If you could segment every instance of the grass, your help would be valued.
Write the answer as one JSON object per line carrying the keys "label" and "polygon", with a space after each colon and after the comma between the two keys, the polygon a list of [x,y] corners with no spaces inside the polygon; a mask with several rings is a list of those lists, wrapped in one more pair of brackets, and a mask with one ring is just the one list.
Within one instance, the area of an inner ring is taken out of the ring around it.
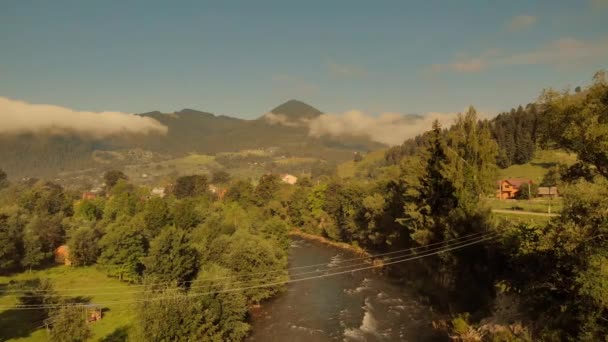
{"label": "grass", "polygon": [[570,165],[576,161],[576,156],[561,150],[537,150],[535,153],[534,158],[528,163],[521,165],[513,165],[505,169],[499,170],[499,175],[501,179],[510,178],[523,178],[532,179],[537,184],[539,184],[549,168],[559,163]]}
{"label": "grass", "polygon": [[368,167],[372,167],[372,164],[376,164],[383,160],[386,152],[385,148],[367,153],[362,160],[358,162],[354,162],[353,160],[341,163],[337,167],[337,175],[341,178],[350,178],[356,176],[356,171],[363,168]]}
{"label": "grass", "polygon": [[288,158],[276,158],[273,162],[279,165],[290,165],[308,164],[316,162],[320,160],[316,158],[304,157],[292,157]]}
{"label": "grass", "polygon": [[[9,277],[0,277],[0,288],[4,288],[9,281],[21,282],[37,278],[51,280],[55,288],[60,294],[79,295],[90,299],[90,303],[105,303],[113,301],[133,300],[136,294],[130,293],[138,289],[108,277],[94,267],[78,267],[56,266],[44,270],[20,273]],[[35,329],[43,324],[39,319],[34,317],[33,311],[6,309],[0,309],[0,340],[17,341],[48,341],[47,333],[44,328]],[[90,324],[93,335],[92,341],[100,341],[107,337],[120,334],[124,329],[128,329],[136,316],[132,304],[122,303],[104,305],[103,320]],[[17,303],[17,298],[10,293],[0,292],[0,307],[12,306]],[[82,289],[71,291],[60,291],[63,289]]]}
{"label": "grass", "polygon": [[559,213],[563,207],[563,202],[562,198],[546,199],[518,200],[514,199],[502,200],[495,198],[486,199],[486,203],[493,209],[511,210],[515,208],[522,208],[520,210],[541,213],[548,213],[549,206],[551,208],[551,213]]}
{"label": "grass", "polygon": [[543,225],[549,222],[553,217],[541,216],[519,215],[508,214],[506,213],[492,213],[492,217],[498,220],[503,220],[508,222],[511,224],[530,224]]}

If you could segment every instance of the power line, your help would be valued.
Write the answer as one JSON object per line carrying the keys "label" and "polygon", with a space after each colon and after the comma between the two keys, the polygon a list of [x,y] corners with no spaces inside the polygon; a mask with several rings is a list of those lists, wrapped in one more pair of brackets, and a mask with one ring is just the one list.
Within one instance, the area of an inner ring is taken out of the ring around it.
{"label": "power line", "polygon": [[[338,275],[357,272],[372,269],[419,259],[435,255],[449,251],[463,248],[469,246],[494,239],[498,236],[482,237],[466,244],[448,248],[442,248],[439,250],[431,253],[423,252],[419,255],[400,260],[388,262],[382,264],[372,265],[356,269],[337,272],[331,272],[326,274],[302,278],[262,284],[246,287],[213,291],[183,295],[182,298],[191,298],[214,294],[228,293],[260,288],[276,286],[305,281],[325,278]],[[68,306],[72,306],[76,307],[90,305],[87,303],[72,303],[70,304],[64,304],[42,305],[35,307],[10,307],[14,310],[32,310],[49,309]],[[131,304],[154,301],[175,298],[175,296],[166,297],[158,297],[136,300],[111,301],[98,304],[100,305]]]}
{"label": "power line", "polygon": [[[51,295],[54,297],[92,296],[132,294],[141,293],[147,290],[145,289],[139,289],[141,290],[130,291],[112,292],[90,293],[59,294]],[[354,264],[336,267],[332,267],[325,269],[304,272],[288,275],[291,277],[295,277],[305,275],[318,273],[332,270],[332,271],[370,264],[370,262],[363,262],[365,263]],[[263,278],[255,278],[251,279],[233,282],[191,286],[190,289],[199,288],[210,288],[220,286],[251,283],[264,280]],[[420,253],[426,253],[442,249],[446,247],[468,242],[481,238],[477,237],[471,238],[459,241],[447,246],[436,247],[422,252]],[[410,255],[399,255],[401,256],[390,257],[382,261],[384,262],[406,257]],[[21,298],[38,297],[37,295],[20,295]],[[485,237],[497,235],[494,233],[484,235]],[[274,272],[287,272],[290,270],[282,270]],[[322,263],[323,266],[327,267],[327,263]],[[370,256],[365,259],[372,259]],[[193,281],[191,282],[195,283],[198,281]]]}
{"label": "power line", "polygon": [[[337,263],[340,263],[375,258],[383,256],[390,255],[422,249],[441,244],[447,244],[454,241],[465,240],[474,236],[483,236],[495,233],[479,232],[443,241],[415,247],[408,248],[390,252],[343,260]],[[120,289],[125,288],[125,284],[120,286],[97,287],[81,288],[71,288],[47,290],[37,289],[26,290],[22,289],[7,290],[3,293],[44,292],[59,292],[82,291],[87,291],[101,289]],[[250,273],[247,275],[262,275],[271,274],[294,270],[310,268],[315,267],[324,266],[328,263],[321,263],[317,264],[295,267],[282,270]],[[176,284],[175,282],[163,282],[159,283],[129,285],[129,287],[150,287]],[[221,277],[199,280],[209,282],[219,280],[242,277],[246,275],[232,275],[230,276]],[[195,280],[176,283],[177,285],[183,285],[197,281]]]}

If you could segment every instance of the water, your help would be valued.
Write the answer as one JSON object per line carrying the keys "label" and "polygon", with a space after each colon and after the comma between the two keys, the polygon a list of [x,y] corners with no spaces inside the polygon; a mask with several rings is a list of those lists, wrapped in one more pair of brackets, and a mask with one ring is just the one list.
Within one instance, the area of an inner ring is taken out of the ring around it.
{"label": "water", "polygon": [[[434,315],[428,307],[420,303],[414,294],[377,271],[362,271],[313,280],[310,280],[288,284],[286,290],[253,312],[252,323],[253,331],[249,341],[434,341],[438,338],[431,325]],[[290,268],[322,263],[331,267],[345,266],[338,261],[357,257],[351,253],[316,242],[295,238],[290,249]],[[311,271],[315,269],[293,270],[292,274]],[[326,269],[320,265],[319,269]]]}

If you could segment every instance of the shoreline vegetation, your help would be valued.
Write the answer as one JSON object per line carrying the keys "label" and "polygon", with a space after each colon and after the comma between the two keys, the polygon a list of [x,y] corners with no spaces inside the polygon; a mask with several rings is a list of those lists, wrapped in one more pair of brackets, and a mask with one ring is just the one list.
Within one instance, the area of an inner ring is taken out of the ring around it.
{"label": "shoreline vegetation", "polygon": [[295,236],[300,237],[307,240],[319,242],[326,245],[349,251],[354,253],[358,256],[365,257],[374,257],[370,253],[366,251],[361,247],[352,245],[344,242],[339,242],[333,241],[321,236],[309,233],[304,232],[297,228],[293,228],[289,233],[290,236]]}

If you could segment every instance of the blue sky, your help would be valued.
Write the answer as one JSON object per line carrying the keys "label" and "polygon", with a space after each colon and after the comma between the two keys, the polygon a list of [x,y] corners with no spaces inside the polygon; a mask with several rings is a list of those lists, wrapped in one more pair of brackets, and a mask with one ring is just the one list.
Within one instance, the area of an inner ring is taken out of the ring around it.
{"label": "blue sky", "polygon": [[483,111],[495,112],[534,100],[542,89],[548,87],[564,88],[588,84],[595,70],[608,67],[608,0],[534,1],[235,1],[19,1],[0,2],[0,96],[35,103],[59,105],[77,110],[139,112],[158,110],[169,112],[189,108],[248,118],[257,117],[289,98],[300,99],[324,111],[338,113],[353,109],[375,114],[386,112],[415,113],[460,111],[471,103]]}

